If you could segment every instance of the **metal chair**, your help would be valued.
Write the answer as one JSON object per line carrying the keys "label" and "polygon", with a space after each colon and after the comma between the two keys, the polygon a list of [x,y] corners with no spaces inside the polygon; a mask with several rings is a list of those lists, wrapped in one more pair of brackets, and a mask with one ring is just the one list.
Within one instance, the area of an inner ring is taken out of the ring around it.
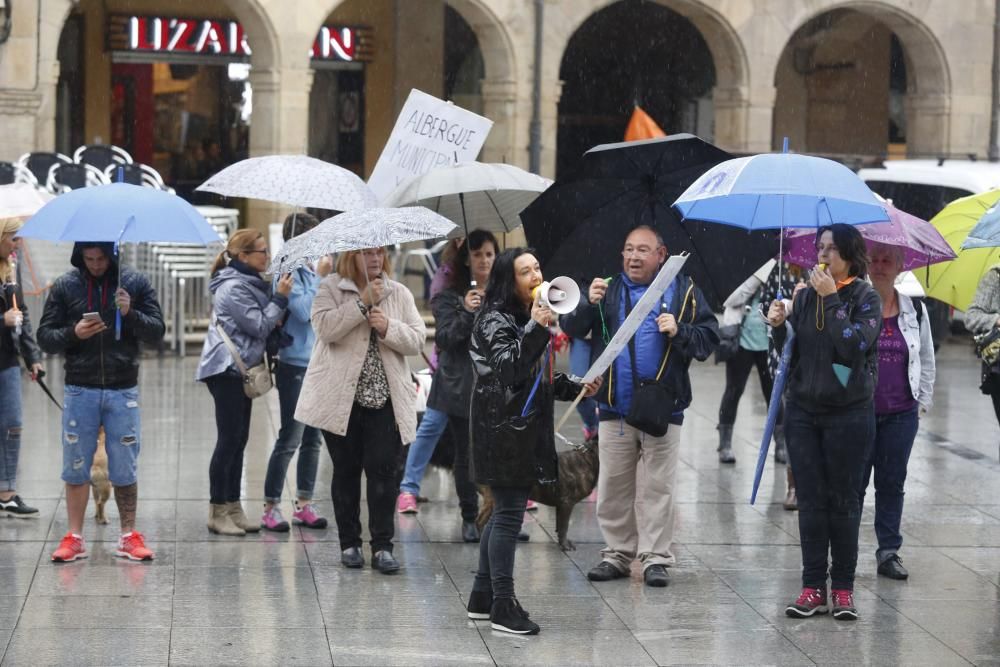
{"label": "metal chair", "polygon": [[65,164],[58,163],[51,166],[46,181],[46,189],[55,194],[60,194],[81,188],[110,183],[101,171],[88,164],[77,164],[73,163]]}
{"label": "metal chair", "polygon": [[130,154],[120,147],[109,145],[86,145],[78,148],[73,155],[73,162],[80,164],[88,164],[103,172],[110,166],[118,164],[130,164],[134,161]]}
{"label": "metal chair", "polygon": [[149,187],[173,193],[173,189],[166,185],[158,172],[150,166],[140,163],[130,163],[128,164],[114,164],[108,165],[104,172],[105,177],[111,182],[117,182],[119,170],[121,170],[125,183]]}
{"label": "metal chair", "polygon": [[431,280],[433,278],[438,268],[435,258],[446,246],[449,240],[442,240],[430,248],[422,247],[417,247],[404,250],[397,246],[395,252],[399,260],[395,263],[396,269],[396,280],[401,281],[403,277],[407,272],[410,261],[414,258],[418,258],[424,271]]}
{"label": "metal chair", "polygon": [[[72,159],[65,155],[57,152],[31,152],[23,155],[17,160],[17,164],[19,164],[28,170],[34,177],[37,183],[42,184],[48,189],[48,180],[53,166],[62,164],[73,165]],[[51,194],[59,194],[59,192],[50,189]]]}

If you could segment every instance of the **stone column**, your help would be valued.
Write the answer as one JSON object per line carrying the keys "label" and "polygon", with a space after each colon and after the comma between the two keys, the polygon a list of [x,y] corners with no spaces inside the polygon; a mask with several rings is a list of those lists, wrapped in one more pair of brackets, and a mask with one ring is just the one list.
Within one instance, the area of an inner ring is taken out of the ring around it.
{"label": "stone column", "polygon": [[[904,102],[906,117],[906,137],[907,157],[913,158],[947,156],[951,154],[975,153],[985,157],[988,143],[988,135],[983,130],[982,113],[964,114],[957,110],[953,116],[951,101],[947,95],[940,93],[921,94],[907,93]],[[986,110],[989,108],[989,96],[986,94]],[[952,130],[956,137],[952,141]]]}
{"label": "stone column", "polygon": [[[250,132],[250,157],[256,157],[275,154],[306,154],[308,143],[308,121],[309,99],[314,71],[307,68],[251,68],[250,78],[253,94],[253,105]],[[279,221],[289,211],[291,207],[249,198],[247,226],[265,231],[270,223]]]}
{"label": "stone column", "polygon": [[[541,163],[541,175],[550,178],[555,178],[557,157],[558,117],[558,108],[563,84],[562,80],[549,81],[543,79],[541,101],[542,130]],[[531,104],[529,93],[527,97],[529,110]],[[526,132],[523,136],[527,140],[530,135]]]}
{"label": "stone column", "polygon": [[775,90],[773,86],[749,89],[743,85],[725,88],[716,88],[713,93],[713,103],[715,118],[715,143],[721,148],[735,152],[748,153],[767,152],[771,150],[771,141]]}
{"label": "stone column", "polygon": [[482,85],[483,115],[495,123],[483,148],[480,160],[484,162],[501,162],[526,168],[528,158],[526,147],[517,145],[516,137],[517,105],[517,85],[515,81],[508,80],[484,79]]}

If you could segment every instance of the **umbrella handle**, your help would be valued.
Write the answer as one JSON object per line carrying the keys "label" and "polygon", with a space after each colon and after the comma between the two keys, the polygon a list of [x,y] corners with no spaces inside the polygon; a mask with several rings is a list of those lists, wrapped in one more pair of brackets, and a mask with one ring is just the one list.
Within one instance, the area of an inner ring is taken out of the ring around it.
{"label": "umbrella handle", "polygon": [[121,338],[121,313],[120,309],[116,309],[115,320],[115,340],[120,342]]}

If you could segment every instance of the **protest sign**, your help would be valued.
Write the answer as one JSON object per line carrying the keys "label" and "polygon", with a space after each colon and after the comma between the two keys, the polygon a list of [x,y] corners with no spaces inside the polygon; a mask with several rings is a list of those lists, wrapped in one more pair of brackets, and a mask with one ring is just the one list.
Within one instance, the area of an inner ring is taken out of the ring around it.
{"label": "protest sign", "polygon": [[368,185],[381,201],[400,184],[435,168],[476,159],[493,124],[489,119],[415,89],[412,89],[398,117],[394,128],[368,180]]}

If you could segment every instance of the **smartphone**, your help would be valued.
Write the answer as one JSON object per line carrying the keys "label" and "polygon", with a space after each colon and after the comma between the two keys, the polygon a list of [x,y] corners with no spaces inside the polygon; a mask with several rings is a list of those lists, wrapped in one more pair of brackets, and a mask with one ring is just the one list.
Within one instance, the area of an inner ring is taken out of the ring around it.
{"label": "smartphone", "polygon": [[83,319],[85,320],[100,321],[104,322],[100,314],[101,313],[94,311],[96,312],[88,312],[83,314]]}

